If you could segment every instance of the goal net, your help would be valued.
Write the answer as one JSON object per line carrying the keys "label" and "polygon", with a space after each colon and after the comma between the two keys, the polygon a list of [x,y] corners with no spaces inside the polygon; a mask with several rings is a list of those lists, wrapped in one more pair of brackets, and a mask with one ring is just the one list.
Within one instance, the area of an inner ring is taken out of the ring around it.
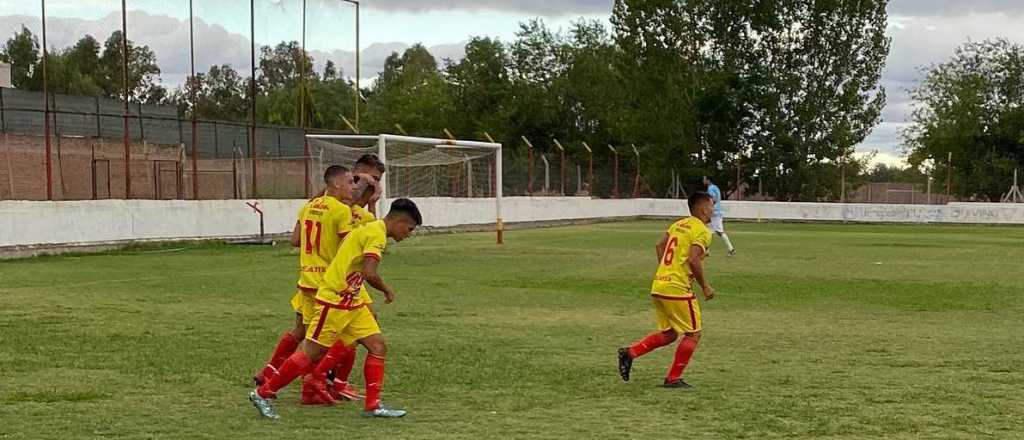
{"label": "goal net", "polygon": [[481,198],[494,199],[495,214],[492,220],[500,226],[500,207],[502,194],[501,163],[501,145],[496,143],[416,137],[384,134],[380,135],[335,135],[309,134],[306,139],[310,152],[313,171],[312,176],[322,175],[326,167],[335,164],[351,167],[363,154],[373,153],[382,158],[386,168],[383,181],[383,199],[406,198]]}

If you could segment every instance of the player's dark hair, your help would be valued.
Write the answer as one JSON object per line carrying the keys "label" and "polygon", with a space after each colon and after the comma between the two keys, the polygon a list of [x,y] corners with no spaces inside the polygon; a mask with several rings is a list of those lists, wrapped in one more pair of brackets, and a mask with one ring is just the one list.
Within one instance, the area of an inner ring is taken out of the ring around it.
{"label": "player's dark hair", "polygon": [[376,154],[363,154],[355,163],[355,167],[369,167],[376,168],[379,172],[383,174],[386,170],[385,164],[382,162]]}
{"label": "player's dark hair", "polygon": [[350,172],[349,168],[339,165],[331,165],[325,170],[324,177],[324,182],[329,185],[331,180],[346,173]]}
{"label": "player's dark hair", "polygon": [[393,201],[389,212],[386,216],[390,217],[401,214],[407,215],[415,221],[416,225],[422,225],[422,216],[417,206],[412,200],[405,198],[400,198]]}
{"label": "player's dark hair", "polygon": [[713,201],[713,199],[709,193],[700,191],[694,193],[688,198],[687,203],[689,209],[692,214],[696,206],[706,200],[709,201]]}

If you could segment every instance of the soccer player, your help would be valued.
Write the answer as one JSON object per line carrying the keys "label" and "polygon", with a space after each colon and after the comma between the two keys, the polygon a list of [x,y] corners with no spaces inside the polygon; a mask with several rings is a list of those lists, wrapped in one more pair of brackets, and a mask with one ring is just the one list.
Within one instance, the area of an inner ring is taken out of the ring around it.
{"label": "soccer player", "polygon": [[[386,169],[384,164],[376,154],[364,154],[355,163],[353,170],[356,176],[356,182],[360,184],[360,179],[366,176],[373,180],[367,188],[362,194],[357,194],[357,199],[353,205],[354,214],[358,223],[362,217],[362,223],[366,223],[375,220],[375,204],[381,195],[381,188],[379,183]],[[364,220],[367,216],[370,220]]]}
{"label": "soccer player", "polygon": [[618,369],[623,380],[629,382],[633,360],[658,348],[672,343],[682,334],[682,338],[676,350],[674,360],[663,383],[666,388],[693,388],[681,378],[684,371],[699,342],[702,328],[700,310],[692,285],[693,279],[700,285],[705,301],[714,298],[714,292],[704,275],[702,260],[711,241],[711,234],[706,225],[712,218],[713,201],[709,193],[697,192],[688,199],[690,216],[673,223],[655,247],[659,261],[651,291],[651,296],[655,311],[657,330],[629,347],[618,349]]}
{"label": "soccer player", "polygon": [[[327,168],[324,175],[325,188],[322,194],[310,200],[301,207],[291,237],[291,244],[299,248],[299,277],[296,290],[290,302],[296,314],[294,327],[282,334],[274,351],[266,365],[252,380],[259,386],[277,372],[285,360],[294,352],[305,336],[306,327],[313,318],[314,297],[322,281],[324,273],[337,252],[341,242],[353,225],[352,210],[343,202],[353,198],[354,177],[350,170],[342,166],[335,165]],[[314,393],[304,387],[303,400],[311,403],[316,400]]]}
{"label": "soccer player", "polygon": [[364,378],[366,385],[366,397],[364,403],[364,417],[403,417],[407,411],[389,408],[381,402],[380,397],[384,375],[384,364],[387,348],[385,340],[374,317],[366,306],[360,294],[364,281],[384,294],[386,303],[394,302],[395,294],[377,272],[388,237],[399,243],[410,235],[423,221],[417,206],[409,199],[397,199],[392,204],[389,213],[382,219],[356,229],[344,240],[335,258],[330,264],[315,298],[314,313],[317,317],[307,329],[306,338],[299,347],[282,365],[279,372],[249,395],[250,400],[263,417],[279,418],[269,400],[276,396],[276,392],[301,375],[307,374],[307,381],[317,383],[322,390],[327,374],[323,364],[316,364],[324,355],[357,342],[369,350],[364,365]]}
{"label": "soccer player", "polygon": [[710,221],[711,230],[723,239],[728,249],[728,255],[735,255],[735,249],[724,229],[724,214],[721,203],[722,198],[720,189],[711,181],[710,177],[706,176],[702,180],[707,189],[707,193],[713,198],[714,204],[714,210]]}
{"label": "soccer player", "polygon": [[[386,169],[384,164],[379,159],[377,155],[371,154],[365,154],[358,159],[353,168],[358,184],[367,186],[360,194],[357,190],[357,199],[351,206],[353,213],[353,227],[358,227],[376,221],[374,213],[375,205],[381,194],[379,182]],[[349,384],[350,374],[357,358],[354,344],[349,350],[335,350],[337,357],[330,355],[324,357],[321,362],[335,362],[328,374],[328,388],[332,398],[336,400],[358,400],[365,397]],[[372,307],[373,300],[364,287],[360,293],[364,302],[376,318],[376,314]],[[365,178],[369,182],[362,182]]]}

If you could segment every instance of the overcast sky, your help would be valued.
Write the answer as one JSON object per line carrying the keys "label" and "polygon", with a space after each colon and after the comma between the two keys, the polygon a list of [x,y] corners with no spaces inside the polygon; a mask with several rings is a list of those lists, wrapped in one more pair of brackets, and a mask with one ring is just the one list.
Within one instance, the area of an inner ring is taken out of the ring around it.
{"label": "overcast sky", "polygon": [[[554,27],[564,27],[580,17],[608,21],[612,0],[363,0],[361,24],[362,78],[372,78],[392,51],[401,51],[411,43],[422,42],[439,58],[461,58],[463,44],[472,36],[492,36],[510,42],[520,22],[538,16]],[[944,61],[963,41],[1002,37],[1024,43],[1024,0],[892,0],[889,6],[892,46],[882,82],[889,96],[882,122],[857,150],[863,152],[878,151],[878,161],[896,163],[901,151],[898,133],[904,125],[911,106],[906,91],[920,78],[919,67]],[[128,38],[153,48],[164,71],[162,78],[169,87],[179,84],[188,73],[188,0],[129,0]],[[249,0],[194,0],[195,28],[197,70],[205,71],[211,63],[228,63],[243,71],[249,69]],[[354,8],[339,0],[307,0],[307,46],[319,63],[332,58],[348,76],[354,74]],[[84,34],[91,34],[102,41],[112,31],[120,28],[120,2],[116,0],[47,0],[48,46],[64,48]],[[256,44],[271,44],[284,40],[298,40],[301,35],[301,0],[256,0]],[[36,33],[40,30],[38,2],[4,1],[0,5],[0,36],[12,35],[23,23]]]}

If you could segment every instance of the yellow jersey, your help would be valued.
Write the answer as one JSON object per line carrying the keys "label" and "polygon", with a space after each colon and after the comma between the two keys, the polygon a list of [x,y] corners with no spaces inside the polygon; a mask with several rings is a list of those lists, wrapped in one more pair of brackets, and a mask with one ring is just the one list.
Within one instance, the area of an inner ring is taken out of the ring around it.
{"label": "yellow jersey", "polygon": [[[352,205],[352,227],[353,229],[376,221],[374,214],[364,207],[357,205]],[[360,289],[360,296],[363,303],[372,304],[373,300],[365,286]]]}
{"label": "yellow jersey", "polygon": [[667,231],[668,239],[651,287],[651,295],[674,297],[688,297],[693,296],[692,284],[693,276],[686,262],[691,246],[700,246],[706,252],[712,238],[711,231],[701,220],[695,217],[688,217],[678,221],[670,226]]}
{"label": "yellow jersey", "polygon": [[316,296],[318,302],[335,306],[345,309],[355,309],[366,304],[364,296],[359,293],[365,288],[362,270],[365,259],[370,258],[380,260],[387,243],[387,237],[386,226],[383,220],[378,220],[352,231],[342,243],[336,256],[329,266]]}
{"label": "yellow jersey", "polygon": [[334,258],[344,237],[352,230],[352,211],[348,206],[332,196],[322,195],[312,199],[302,206],[298,214],[300,233],[300,264],[298,285],[299,289],[311,293],[317,290],[330,263]]}
{"label": "yellow jersey", "polygon": [[376,217],[366,208],[355,204],[352,208],[352,219],[353,227],[363,226],[374,221],[376,221]]}

